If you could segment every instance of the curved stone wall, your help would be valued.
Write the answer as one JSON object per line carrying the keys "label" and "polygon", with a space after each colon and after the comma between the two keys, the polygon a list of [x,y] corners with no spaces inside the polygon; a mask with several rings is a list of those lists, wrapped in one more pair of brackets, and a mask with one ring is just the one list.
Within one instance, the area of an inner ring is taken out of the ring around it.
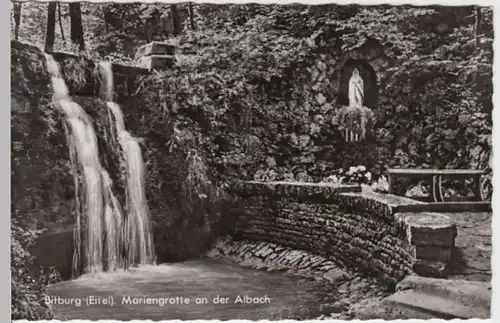
{"label": "curved stone wall", "polygon": [[433,275],[443,274],[445,265],[449,258],[456,234],[456,227],[446,215],[435,213],[404,212],[404,206],[422,203],[407,198],[370,192],[361,192],[361,188],[356,186],[338,186],[326,184],[271,182],[240,182],[232,189],[240,197],[231,212],[236,224],[231,236],[236,240],[265,241],[296,249],[305,250],[328,258],[345,267],[360,271],[368,275],[377,277],[390,284],[395,284],[412,272]]}

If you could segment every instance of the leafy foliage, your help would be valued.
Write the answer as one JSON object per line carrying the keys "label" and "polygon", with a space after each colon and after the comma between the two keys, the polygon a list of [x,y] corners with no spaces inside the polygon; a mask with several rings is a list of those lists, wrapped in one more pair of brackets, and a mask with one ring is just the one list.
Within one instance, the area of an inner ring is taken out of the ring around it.
{"label": "leafy foliage", "polygon": [[41,232],[33,227],[22,228],[26,225],[21,226],[14,217],[11,221],[11,296],[12,303],[11,306],[11,318],[14,320],[20,319],[37,320],[49,320],[55,318],[50,306],[45,299],[47,295],[46,286],[50,278],[43,273],[38,277],[34,277],[30,270],[33,265],[33,258],[27,250],[34,242],[36,238]]}

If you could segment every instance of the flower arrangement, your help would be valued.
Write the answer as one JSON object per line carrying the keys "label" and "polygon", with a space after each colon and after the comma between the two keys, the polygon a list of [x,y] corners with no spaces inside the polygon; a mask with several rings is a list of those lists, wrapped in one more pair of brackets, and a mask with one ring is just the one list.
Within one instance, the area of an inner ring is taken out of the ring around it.
{"label": "flower arrangement", "polygon": [[360,165],[358,166],[351,166],[346,172],[343,168],[337,169],[334,173],[323,180],[323,182],[333,183],[338,184],[365,184],[371,182],[372,178],[372,174],[366,170],[366,166]]}
{"label": "flower arrangement", "polygon": [[334,124],[336,124],[344,137],[348,141],[359,141],[365,138],[367,133],[373,126],[375,119],[373,111],[364,106],[359,105],[357,106],[345,106],[339,109],[334,119]]}
{"label": "flower arrangement", "polygon": [[341,168],[337,170],[331,175],[321,181],[324,182],[338,184],[356,184],[361,185],[364,191],[384,192],[388,192],[388,181],[385,176],[381,176],[376,180],[373,179],[371,172],[367,171],[366,167],[362,165],[352,166],[346,171]]}

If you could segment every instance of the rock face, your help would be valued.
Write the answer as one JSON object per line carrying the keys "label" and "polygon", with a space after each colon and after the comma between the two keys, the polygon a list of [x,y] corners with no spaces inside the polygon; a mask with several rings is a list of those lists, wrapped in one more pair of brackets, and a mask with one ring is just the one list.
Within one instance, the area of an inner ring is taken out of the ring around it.
{"label": "rock face", "polygon": [[136,52],[136,59],[137,59],[144,56],[157,55],[174,55],[175,51],[175,47],[172,45],[167,43],[161,42],[156,42],[156,41],[145,45],[138,48]]}
{"label": "rock face", "polygon": [[50,85],[50,78],[45,69],[45,60],[43,55],[40,51],[13,43],[11,55],[11,127],[12,149],[11,157],[12,171],[11,175],[12,205],[12,215],[20,219],[38,219],[42,222],[50,222],[69,225],[72,223],[73,183],[69,165],[69,153],[59,112],[55,110],[51,104],[52,95]]}
{"label": "rock face", "polygon": [[[15,78],[12,78],[13,92],[19,91],[22,87],[28,92],[35,92],[39,95],[51,97],[50,84],[49,76],[46,70],[44,54],[39,48],[13,40],[11,42],[11,70],[16,72]],[[62,74],[71,95],[81,96],[100,97],[102,76],[100,74],[100,69],[98,63],[87,58],[70,53],[56,52],[52,54],[54,58],[60,65]],[[116,96],[122,99],[127,98],[133,95],[139,85],[141,77],[148,74],[148,70],[144,68],[113,63],[112,66]],[[29,84],[30,89],[25,88]]]}
{"label": "rock face", "polygon": [[[59,241],[66,246],[72,246],[72,231],[74,223],[74,185],[70,169],[69,154],[61,114],[52,104],[52,91],[50,77],[46,70],[44,54],[36,47],[12,40],[11,47],[12,163],[12,202],[13,216],[37,221],[48,231],[39,239],[49,242],[36,245],[32,251],[40,261],[36,264],[47,266],[55,265],[63,274],[68,273],[68,252],[50,241]],[[213,227],[218,218],[206,219],[207,199],[193,205],[186,202],[190,192],[185,183],[187,175],[186,155],[181,151],[172,152],[168,145],[173,133],[172,123],[163,118],[158,118],[158,105],[146,103],[136,93],[144,75],[150,72],[146,69],[112,63],[115,93],[114,98],[122,107],[127,130],[134,136],[139,137],[146,169],[146,195],[152,218],[157,252],[159,261],[179,260],[200,255],[218,233]],[[102,88],[99,64],[86,58],[66,53],[53,53],[54,58],[59,62],[72,99],[81,105],[92,120],[97,135],[101,164],[106,167],[113,181],[115,193],[125,206],[124,186],[119,165],[119,147],[113,143],[108,112],[105,102],[101,98]],[[197,236],[189,240],[188,236]]]}
{"label": "rock face", "polygon": [[167,69],[173,66],[175,62],[175,58],[173,56],[157,55],[150,55],[152,56],[148,56],[142,57],[137,60],[137,64],[142,67],[149,69]]}
{"label": "rock face", "polygon": [[396,216],[405,223],[407,243],[411,246],[414,262],[413,268],[415,272],[425,276],[442,277],[447,276],[447,265],[451,259],[452,251],[455,245],[455,239],[457,235],[457,227],[447,215],[438,213],[426,213],[428,212],[414,213],[398,213]]}

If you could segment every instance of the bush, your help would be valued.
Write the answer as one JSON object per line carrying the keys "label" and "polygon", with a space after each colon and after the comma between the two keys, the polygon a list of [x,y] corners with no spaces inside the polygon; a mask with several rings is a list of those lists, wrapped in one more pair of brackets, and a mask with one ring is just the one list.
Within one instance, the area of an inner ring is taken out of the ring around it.
{"label": "bush", "polygon": [[47,291],[46,287],[53,275],[47,275],[42,271],[36,278],[30,271],[33,265],[33,257],[27,250],[34,242],[41,231],[31,227],[25,229],[19,225],[16,219],[12,219],[11,230],[11,320],[25,319],[30,320],[45,320],[54,318],[54,314],[49,304],[46,303],[45,298],[47,295]]}
{"label": "bush", "polygon": [[366,184],[372,182],[372,176],[371,172],[367,171],[366,166],[360,165],[355,167],[354,166],[350,167],[348,171],[344,171],[342,168],[337,170],[330,176],[324,179],[323,182],[327,182],[337,184]]}

